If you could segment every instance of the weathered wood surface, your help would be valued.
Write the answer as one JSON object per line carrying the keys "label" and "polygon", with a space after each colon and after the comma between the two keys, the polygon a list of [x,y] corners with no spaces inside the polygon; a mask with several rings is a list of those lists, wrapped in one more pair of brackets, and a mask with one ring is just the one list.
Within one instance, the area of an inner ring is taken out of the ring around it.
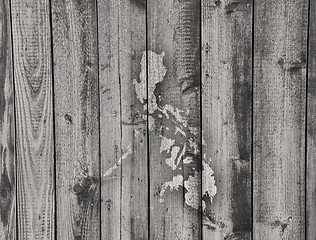
{"label": "weathered wood surface", "polygon": [[56,167],[56,195],[57,239],[100,239],[100,183],[99,138],[99,105],[97,29],[97,22],[96,1],[66,1],[52,0],[52,25],[54,76],[54,96]]}
{"label": "weathered wood surface", "polygon": [[[214,172],[217,192],[211,204],[207,205],[203,213],[203,239],[251,239],[252,226],[251,185],[251,145],[252,103],[252,1],[214,1],[202,0],[202,7],[202,117],[202,127],[206,144],[204,152]],[[202,187],[212,183],[214,179],[208,173],[203,178]],[[204,196],[205,200],[212,197],[211,192],[208,196]]]}
{"label": "weathered wood surface", "polygon": [[14,94],[13,83],[12,60],[11,24],[10,13],[10,5],[8,0],[2,0],[0,3],[0,240],[11,240],[16,239],[16,191],[15,178],[16,174],[15,167],[15,147],[14,140],[15,142],[14,107]]}
{"label": "weathered wood surface", "polygon": [[149,131],[150,199],[150,239],[201,239],[201,145],[200,112],[200,1],[172,1],[166,0],[160,1],[148,0],[147,5],[147,16],[148,30],[147,34],[148,44],[148,115]]}
{"label": "weathered wood surface", "polygon": [[306,181],[307,194],[306,211],[306,239],[310,240],[315,238],[316,234],[316,191],[316,181],[315,183],[316,175],[316,109],[316,1],[310,1],[309,16],[309,27],[308,70],[308,80],[307,84],[308,88],[307,111],[307,157],[306,174],[307,172]]}
{"label": "weathered wood surface", "polygon": [[305,239],[305,125],[306,91],[307,25],[308,15],[307,8],[308,0],[297,0],[289,2],[268,0],[270,1],[257,1],[254,6],[254,107],[253,111],[254,119],[254,154],[253,197],[254,239]]}
{"label": "weathered wood surface", "polygon": [[17,183],[17,230],[19,239],[55,239],[55,220],[54,215],[55,209],[54,194],[55,196],[54,181],[54,157],[53,100],[52,91],[53,87],[52,74],[50,20],[49,1],[19,0],[11,0],[12,19],[14,80],[16,125]]}
{"label": "weathered wood surface", "polygon": [[278,1],[226,0],[64,0],[0,0],[0,230],[0,239],[154,239],[217,239],[261,240],[294,239],[314,239],[316,218],[315,205],[315,143],[316,19],[316,2],[307,0]]}

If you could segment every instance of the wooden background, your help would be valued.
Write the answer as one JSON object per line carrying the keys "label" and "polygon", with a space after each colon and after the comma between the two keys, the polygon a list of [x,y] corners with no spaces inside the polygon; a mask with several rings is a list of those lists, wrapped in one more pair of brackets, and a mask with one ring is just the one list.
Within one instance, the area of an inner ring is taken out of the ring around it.
{"label": "wooden background", "polygon": [[0,0],[0,239],[125,240],[163,239],[168,240],[247,240],[316,239],[316,0],[73,0]]}

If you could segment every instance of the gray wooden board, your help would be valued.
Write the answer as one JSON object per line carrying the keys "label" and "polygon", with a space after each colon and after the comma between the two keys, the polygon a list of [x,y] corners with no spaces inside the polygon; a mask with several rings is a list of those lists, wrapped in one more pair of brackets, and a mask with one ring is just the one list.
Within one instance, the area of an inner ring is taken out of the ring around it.
{"label": "gray wooden board", "polygon": [[54,171],[54,154],[53,101],[52,88],[53,90],[51,51],[50,8],[48,0],[41,1],[27,0],[11,0],[12,21],[14,81],[16,126],[17,178],[17,230],[19,239],[55,239],[55,221],[54,214],[55,210]]}
{"label": "gray wooden board", "polygon": [[289,2],[268,0],[270,1],[257,1],[254,6],[254,121],[254,158],[253,167],[254,171],[253,180],[254,191],[253,196],[254,216],[254,239],[305,239],[305,115],[306,93],[307,23],[307,13],[308,0],[297,0]]}
{"label": "gray wooden board", "polygon": [[87,239],[91,240],[100,238],[100,187],[99,144],[99,123],[98,66],[97,25],[96,1],[64,1],[52,0],[52,26],[54,73],[55,138],[56,160],[56,185],[57,239]]}
{"label": "gray wooden board", "polygon": [[148,44],[148,91],[149,154],[150,176],[150,239],[201,239],[201,141],[200,106],[200,1],[172,1],[166,0],[160,1],[148,0],[147,5],[147,16],[148,30],[147,34]]}
{"label": "gray wooden board", "polygon": [[12,52],[11,29],[10,8],[10,4],[8,0],[2,0],[0,3],[0,69],[0,137],[1,135],[0,144],[0,239],[3,240],[7,239],[10,240],[16,239],[16,189],[15,150],[14,99],[13,78],[12,65]]}
{"label": "gray wooden board", "polygon": [[[203,217],[203,239],[250,239],[252,230],[251,181],[251,156],[252,92],[252,1],[214,1],[202,0],[202,113],[202,127],[206,144],[204,152],[209,160],[214,173],[217,192],[212,202],[207,205]],[[212,183],[213,179],[208,175],[203,178],[202,187]]]}

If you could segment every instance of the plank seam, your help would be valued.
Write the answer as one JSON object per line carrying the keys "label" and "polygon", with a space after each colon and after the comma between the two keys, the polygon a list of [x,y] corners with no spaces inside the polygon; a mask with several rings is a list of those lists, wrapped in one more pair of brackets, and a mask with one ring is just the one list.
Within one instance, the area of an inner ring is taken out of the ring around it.
{"label": "plank seam", "polygon": [[51,0],[47,0],[49,1],[49,16],[50,36],[50,45],[51,53],[51,66],[52,86],[52,107],[53,115],[52,113],[53,127],[53,151],[54,167],[53,165],[54,171],[53,175],[54,181],[54,209],[54,231],[52,231],[52,234],[55,234],[54,239],[57,240],[57,208],[56,179],[57,170],[56,167],[56,146],[55,144],[56,134],[55,121],[56,123],[55,116],[55,104],[54,97],[55,99],[54,79],[54,60],[53,43],[53,39],[52,12],[52,4]]}
{"label": "plank seam", "polygon": [[252,43],[251,50],[252,48],[251,65],[251,76],[252,80],[251,93],[251,140],[251,167],[250,165],[251,171],[251,221],[251,239],[254,239],[254,206],[253,202],[254,190],[253,182],[254,178],[254,170],[253,172],[254,166],[254,53],[255,33],[255,4],[256,0],[253,0],[252,9]]}
{"label": "plank seam", "polygon": [[[120,69],[121,71],[120,59],[121,55],[120,54],[120,23],[121,5],[121,1],[118,2],[119,8],[118,6],[119,11],[118,16],[118,63],[119,91],[119,99],[120,123],[120,156],[124,155],[123,154],[122,145],[123,133],[122,114],[122,87]],[[122,197],[122,193],[123,183],[122,185],[123,176],[122,172],[123,168],[121,163],[120,168],[120,224],[119,228],[120,234],[120,240],[122,240],[122,201],[123,201]]]}
{"label": "plank seam", "polygon": [[201,210],[200,219],[200,236],[202,240],[203,240],[203,189],[203,111],[202,113],[203,105],[202,97],[203,93],[202,90],[203,86],[202,81],[202,48],[203,50],[202,43],[202,15],[202,2],[203,1],[199,0],[199,12],[200,10],[199,16],[200,14],[199,22],[200,26],[199,27],[199,62],[200,60],[199,65],[200,74],[199,72],[200,88],[200,138],[200,166],[199,166],[201,170],[200,179],[201,184],[200,185],[200,212]]}
{"label": "plank seam", "polygon": [[306,71],[305,98],[305,147],[304,145],[305,151],[305,159],[304,180],[305,183],[304,188],[304,202],[305,200],[304,209],[305,213],[304,217],[305,223],[304,229],[305,233],[305,239],[308,240],[307,237],[308,237],[307,230],[307,202],[307,177],[308,151],[307,147],[308,137],[307,130],[308,132],[308,83],[309,75],[308,77],[309,71],[309,57],[310,29],[310,16],[311,12],[310,3],[311,5],[310,0],[308,0],[307,5],[308,3],[307,12],[307,39],[306,60]]}
{"label": "plank seam", "polygon": [[151,226],[150,221],[150,154],[149,149],[150,151],[149,127],[149,123],[148,119],[149,113],[149,103],[148,105],[149,99],[148,88],[149,84],[148,75],[148,62],[149,64],[148,57],[148,0],[146,0],[146,8],[145,13],[146,17],[145,18],[146,44],[146,96],[147,100],[146,105],[147,105],[146,114],[146,118],[147,124],[146,122],[147,140],[147,181],[148,179],[147,186],[147,209],[148,207],[147,214],[147,220],[148,218],[147,225],[147,229],[148,239],[150,239],[150,230]]}

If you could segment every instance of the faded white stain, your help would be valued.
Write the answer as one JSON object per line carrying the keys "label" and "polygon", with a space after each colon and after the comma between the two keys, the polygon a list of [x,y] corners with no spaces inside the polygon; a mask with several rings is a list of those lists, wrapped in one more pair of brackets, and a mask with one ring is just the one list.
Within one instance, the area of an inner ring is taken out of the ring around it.
{"label": "faded white stain", "polygon": [[165,191],[168,189],[166,188],[170,188],[170,191],[175,190],[179,190],[179,187],[183,186],[183,177],[182,175],[178,175],[173,177],[172,181],[165,182],[162,186],[161,188],[160,195],[160,202],[163,202],[164,200],[163,195],[164,197]]}
{"label": "faded white stain", "polygon": [[170,139],[163,136],[159,136],[161,137],[160,153],[162,153],[164,151],[166,151],[168,153],[170,152],[170,148],[175,144],[175,140],[174,139]]}
{"label": "faded white stain", "polygon": [[131,153],[132,155],[132,149],[130,145],[127,148],[127,150],[112,167],[107,170],[103,176],[105,177],[109,177],[122,163],[122,160],[126,159]]}

